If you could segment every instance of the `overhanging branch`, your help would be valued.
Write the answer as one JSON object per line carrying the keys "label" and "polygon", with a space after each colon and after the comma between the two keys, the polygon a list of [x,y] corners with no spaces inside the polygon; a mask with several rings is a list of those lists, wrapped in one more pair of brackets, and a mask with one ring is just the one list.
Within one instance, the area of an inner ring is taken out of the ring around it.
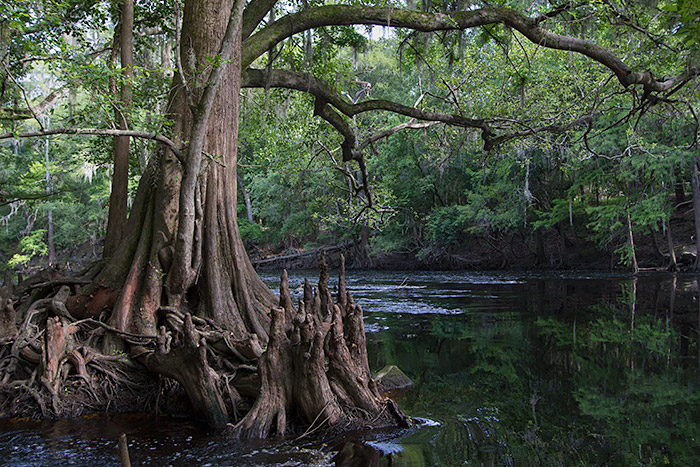
{"label": "overhanging branch", "polygon": [[[594,116],[586,115],[563,125],[552,124],[538,127],[528,127],[522,130],[507,132],[497,135],[493,125],[497,121],[467,118],[460,115],[426,111],[385,100],[370,100],[354,104],[349,102],[323,81],[310,75],[284,70],[271,70],[247,69],[242,74],[242,88],[262,88],[268,86],[280,88],[292,89],[307,93],[316,97],[314,113],[327,121],[344,136],[343,148],[343,157],[345,161],[353,159],[359,160],[358,149],[365,149],[357,147],[356,137],[349,125],[331,106],[335,107],[339,112],[349,117],[362,113],[375,110],[384,110],[427,122],[438,122],[458,127],[481,130],[481,135],[484,142],[484,150],[489,151],[497,146],[514,139],[531,136],[540,133],[562,133],[577,126],[589,123]],[[522,123],[513,121],[514,126]]]}
{"label": "overhanging branch", "polygon": [[126,136],[154,140],[166,145],[182,163],[184,157],[179,147],[171,140],[165,136],[154,133],[131,130],[103,129],[91,128],[54,128],[54,129],[20,132],[16,133],[12,132],[0,133],[0,140],[19,138],[23,138],[47,136],[64,134],[65,135],[85,135],[108,136]]}
{"label": "overhanging branch", "polygon": [[344,120],[342,116],[331,107],[322,98],[316,98],[314,109],[314,114],[320,116],[334,127],[344,138],[341,147],[342,147],[343,161],[347,162],[354,159],[359,161],[362,155],[356,149],[356,138],[354,132],[348,123]]}
{"label": "overhanging branch", "polygon": [[541,26],[543,18],[532,18],[512,9],[490,6],[474,10],[453,12],[449,14],[423,12],[385,7],[374,7],[362,5],[329,5],[308,9],[287,15],[252,35],[243,42],[242,69],[247,68],[253,61],[279,42],[300,32],[317,27],[339,25],[376,25],[405,28],[425,32],[469,29],[481,26],[496,24],[504,24],[518,31],[532,42],[546,48],[575,52],[588,57],[611,70],[623,86],[642,85],[646,93],[668,91],[677,85],[700,75],[700,68],[689,69],[670,79],[657,80],[650,71],[635,72],[616,55],[606,48],[579,38],[560,35],[547,30]]}
{"label": "overhanging branch", "polygon": [[[340,115],[327,105],[331,105],[343,114],[349,117],[365,112],[379,110],[391,112],[427,122],[437,122],[463,128],[480,130],[485,150],[489,151],[495,147],[513,139],[530,136],[540,133],[561,133],[579,125],[586,124],[593,118],[589,114],[564,125],[553,124],[539,127],[529,127],[522,130],[508,132],[497,135],[493,125],[495,120],[474,119],[455,114],[449,114],[427,111],[385,100],[370,100],[353,104],[342,97],[325,82],[310,75],[284,70],[273,70],[270,74],[266,70],[248,69],[242,73],[242,88],[262,88],[266,86],[293,89],[313,95],[317,99],[314,112],[329,122],[344,136],[343,155],[344,160],[357,159],[352,151],[357,150],[354,132]],[[516,125],[520,122],[510,122]]]}
{"label": "overhanging branch", "polygon": [[260,22],[274,6],[278,0],[253,0],[248,3],[243,12],[242,37],[244,39],[248,38],[253,32]]}
{"label": "overhanging branch", "polygon": [[[436,121],[458,127],[477,129],[482,131],[485,149],[489,150],[493,148],[492,140],[495,136],[492,128],[487,120],[467,118],[460,115],[426,111],[387,100],[370,100],[353,104],[345,99],[325,82],[308,74],[304,74],[285,70],[272,70],[270,74],[266,70],[254,69],[247,69],[242,74],[242,88],[262,88],[266,86],[298,90],[312,95],[322,102],[330,104],[343,114],[349,117],[369,111],[384,110],[424,121]],[[332,123],[334,127],[338,128],[339,123]],[[315,109],[317,115],[323,116]],[[345,135],[346,129],[340,132]]]}

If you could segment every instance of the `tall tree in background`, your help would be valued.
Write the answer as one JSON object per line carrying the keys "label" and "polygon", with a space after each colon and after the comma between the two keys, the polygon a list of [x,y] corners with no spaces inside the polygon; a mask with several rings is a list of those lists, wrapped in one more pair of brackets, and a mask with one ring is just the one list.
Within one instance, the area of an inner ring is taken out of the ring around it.
{"label": "tall tree in background", "polygon": [[[114,166],[107,227],[103,255],[108,258],[114,253],[123,235],[127,217],[128,180],[129,176],[129,136],[114,136]],[[120,18],[113,42],[113,56],[116,56],[115,50],[119,50],[121,61],[122,80],[120,85],[119,98],[115,105],[115,119],[120,130],[130,130],[130,120],[129,116],[132,104],[134,8],[133,0],[121,0],[120,5]],[[112,90],[116,95],[116,83]]]}

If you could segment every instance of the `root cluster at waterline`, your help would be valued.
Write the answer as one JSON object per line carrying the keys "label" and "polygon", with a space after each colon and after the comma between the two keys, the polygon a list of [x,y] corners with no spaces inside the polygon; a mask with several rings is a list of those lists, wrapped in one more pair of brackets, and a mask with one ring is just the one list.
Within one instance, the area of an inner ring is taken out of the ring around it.
{"label": "root cluster at waterline", "polygon": [[110,311],[105,311],[99,317],[76,319],[67,304],[89,286],[98,272],[94,268],[77,277],[64,279],[51,269],[24,281],[12,291],[6,284],[0,291],[0,416],[70,417],[93,412],[138,411],[157,413],[189,412],[213,427],[244,438],[260,438],[288,433],[408,424],[409,420],[394,403],[380,394],[368,365],[362,309],[345,289],[344,262],[341,258],[337,297],[333,297],[328,286],[328,269],[323,255],[318,289],[305,282],[303,296],[296,307],[292,304],[286,271],[282,274],[279,305],[269,310],[270,325],[265,349],[254,333],[241,339],[209,318],[197,316],[193,310],[163,306],[158,310],[158,332],[152,336],[120,330],[110,325]]}

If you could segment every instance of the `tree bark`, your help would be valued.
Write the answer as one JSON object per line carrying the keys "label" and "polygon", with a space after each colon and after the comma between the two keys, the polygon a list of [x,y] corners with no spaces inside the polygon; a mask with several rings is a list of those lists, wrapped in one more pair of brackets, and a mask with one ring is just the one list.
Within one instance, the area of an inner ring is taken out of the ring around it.
{"label": "tree bark", "polygon": [[[350,294],[345,292],[335,304],[328,288],[328,268],[323,253],[320,262],[319,288],[312,293],[308,280],[297,311],[291,306],[286,270],[282,275],[279,307],[273,307],[269,346],[260,363],[261,387],[259,395],[253,407],[233,430],[235,435],[245,438],[267,437],[271,434],[284,435],[288,428],[288,422],[295,414],[299,421],[313,429],[325,426],[332,429],[342,423],[349,427],[395,424],[408,426],[411,422],[390,400],[382,398],[370,373],[367,355],[362,309],[355,305]],[[339,291],[345,291],[344,260],[341,255],[341,267],[339,271]]]}
{"label": "tree bark", "polygon": [[[114,165],[109,207],[107,228],[103,257],[111,257],[115,252],[123,235],[127,217],[128,179],[129,167],[129,136],[115,136],[113,143]],[[130,125],[129,111],[132,105],[132,94],[131,83],[133,79],[133,23],[134,19],[133,0],[122,0],[119,31],[119,46],[121,58],[122,81],[119,100],[115,107],[115,119],[120,130],[128,130]]]}
{"label": "tree bark", "polygon": [[18,332],[16,320],[17,320],[17,315],[11,298],[11,290],[10,286],[7,282],[0,289],[0,343],[8,342],[16,337]]}
{"label": "tree bark", "polygon": [[148,354],[143,360],[151,371],[169,376],[182,384],[195,411],[203,417],[209,427],[216,429],[224,429],[228,420],[228,414],[221,393],[217,388],[218,376],[208,363],[207,354],[207,344],[205,339],[199,340],[197,331],[194,326],[191,316],[188,312],[185,316],[183,331],[178,345],[168,349],[165,326],[161,327],[157,343],[158,347],[156,351]]}
{"label": "tree bark", "polygon": [[240,175],[237,176],[237,181],[243,195],[246,209],[247,219],[250,225],[254,224],[252,205],[249,194],[243,185]]}

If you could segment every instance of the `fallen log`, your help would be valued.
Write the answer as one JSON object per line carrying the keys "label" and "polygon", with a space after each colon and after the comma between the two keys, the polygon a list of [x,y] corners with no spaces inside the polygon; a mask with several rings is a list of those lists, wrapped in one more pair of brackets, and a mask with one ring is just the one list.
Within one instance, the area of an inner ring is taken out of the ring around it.
{"label": "fallen log", "polygon": [[285,267],[297,260],[306,259],[310,261],[319,258],[324,251],[327,253],[345,252],[353,245],[349,243],[343,243],[338,245],[328,247],[324,247],[308,251],[301,252],[293,254],[277,256],[267,258],[255,259],[250,258],[254,267],[267,267],[276,266]]}

